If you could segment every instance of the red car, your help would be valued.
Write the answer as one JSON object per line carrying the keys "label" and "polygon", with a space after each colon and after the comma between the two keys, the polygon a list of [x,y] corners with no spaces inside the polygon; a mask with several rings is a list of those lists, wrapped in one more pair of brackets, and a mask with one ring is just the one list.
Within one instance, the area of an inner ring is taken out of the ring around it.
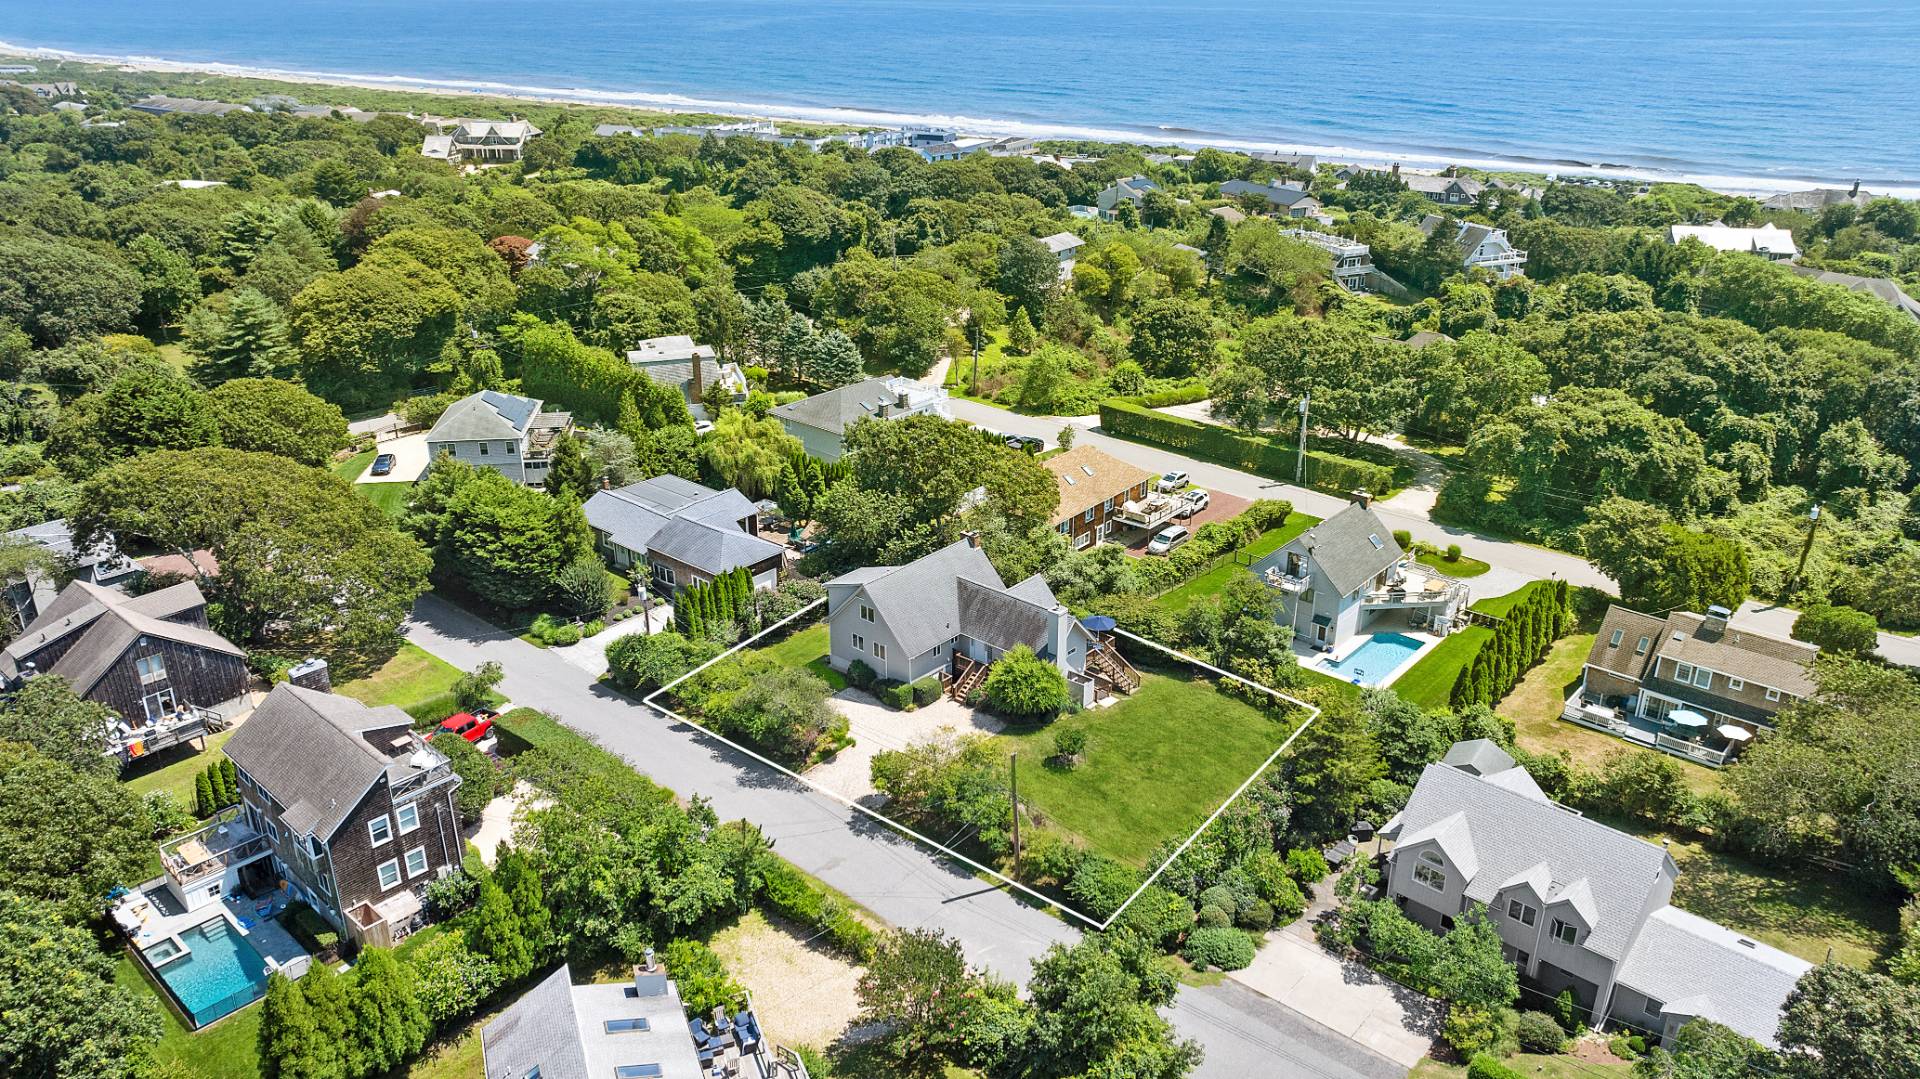
{"label": "red car", "polygon": [[487,712],[479,716],[461,711],[449,717],[440,724],[440,730],[454,733],[471,743],[481,741],[489,734],[494,723],[494,716]]}

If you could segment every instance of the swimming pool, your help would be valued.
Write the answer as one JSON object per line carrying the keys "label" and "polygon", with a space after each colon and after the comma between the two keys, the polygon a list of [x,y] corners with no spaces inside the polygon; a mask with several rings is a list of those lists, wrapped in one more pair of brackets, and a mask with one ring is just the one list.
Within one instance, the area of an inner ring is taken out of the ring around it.
{"label": "swimming pool", "polygon": [[154,962],[160,977],[197,1029],[239,1009],[264,995],[267,976],[267,961],[226,918],[217,918],[179,933],[187,949],[185,956],[156,958],[151,948],[145,955]]}
{"label": "swimming pool", "polygon": [[1423,642],[1405,634],[1389,632],[1373,634],[1357,648],[1338,661],[1322,661],[1320,669],[1341,680],[1367,686],[1382,686],[1406,661],[1423,647]]}

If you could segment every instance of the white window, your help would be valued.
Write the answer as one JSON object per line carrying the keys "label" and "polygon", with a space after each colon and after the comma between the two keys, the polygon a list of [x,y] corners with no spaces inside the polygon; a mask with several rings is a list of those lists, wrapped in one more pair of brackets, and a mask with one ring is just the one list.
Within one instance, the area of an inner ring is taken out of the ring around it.
{"label": "white window", "polygon": [[1089,522],[1093,521],[1097,510],[1093,507],[1089,507],[1084,513],[1083,518],[1084,521]]}
{"label": "white window", "polygon": [[419,819],[418,806],[412,802],[397,807],[394,814],[400,834],[406,834],[418,829],[419,825]]}
{"label": "white window", "polygon": [[1641,636],[1638,640],[1635,650],[1635,655],[1644,655],[1647,651],[1650,645],[1650,638],[1646,636]]}
{"label": "white window", "polygon": [[859,615],[862,620],[870,623],[875,621],[875,617],[874,610],[871,606],[862,604],[859,609]]}
{"label": "white window", "polygon": [[1616,629],[1611,634],[1609,643],[1609,647],[1618,647],[1622,642],[1624,635],[1624,630]]}
{"label": "white window", "polygon": [[136,668],[142,685],[149,684],[166,679],[166,670],[163,655],[152,655],[138,658],[136,662]]}
{"label": "white window", "polygon": [[1712,679],[1712,672],[1704,668],[1697,668],[1694,675],[1693,684],[1699,688],[1710,688]]}
{"label": "white window", "polygon": [[1446,875],[1442,872],[1429,865],[1423,863],[1415,866],[1413,873],[1413,879],[1424,885],[1437,891],[1443,891],[1446,887]]}
{"label": "white window", "polygon": [[1684,683],[1691,682],[1694,675],[1694,667],[1690,664],[1676,662],[1675,672],[1675,676],[1678,681]]}
{"label": "white window", "polygon": [[398,886],[402,880],[399,860],[389,860],[379,866],[377,872],[381,890],[388,890]]}
{"label": "white window", "polygon": [[383,814],[367,822],[367,827],[371,843],[375,845],[383,844],[392,838],[392,827],[391,822],[387,815]]}
{"label": "white window", "polygon": [[409,878],[418,876],[428,871],[428,859],[424,846],[414,848],[408,851],[405,857],[407,874]]}
{"label": "white window", "polygon": [[1103,502],[1103,510],[1108,513],[1112,512],[1115,499],[1109,498]]}
{"label": "white window", "polygon": [[264,821],[266,832],[272,841],[278,842],[280,838],[279,832],[277,827],[273,820],[269,818]]}
{"label": "white window", "polygon": [[852,634],[852,643],[855,651],[864,651],[865,647],[865,641],[861,634]]}
{"label": "white window", "polygon": [[887,656],[886,646],[879,642],[875,642],[872,646],[872,653],[876,659],[885,660]]}
{"label": "white window", "polygon": [[1736,691],[1744,689],[1744,679],[1729,677],[1728,682],[1728,689],[1731,691]]}
{"label": "white window", "polygon": [[1536,909],[1516,899],[1510,899],[1507,908],[1508,917],[1527,926],[1534,926],[1537,915]]}
{"label": "white window", "polygon": [[1550,932],[1555,939],[1565,944],[1572,945],[1577,942],[1578,930],[1576,925],[1556,918],[1552,923]]}
{"label": "white window", "polygon": [[676,578],[674,568],[663,563],[654,563],[653,569],[656,579],[662,584],[668,587],[673,587],[676,583]]}
{"label": "white window", "polygon": [[1767,688],[1765,691],[1765,699],[1770,702],[1777,702],[1781,699],[1780,690],[1773,688]]}

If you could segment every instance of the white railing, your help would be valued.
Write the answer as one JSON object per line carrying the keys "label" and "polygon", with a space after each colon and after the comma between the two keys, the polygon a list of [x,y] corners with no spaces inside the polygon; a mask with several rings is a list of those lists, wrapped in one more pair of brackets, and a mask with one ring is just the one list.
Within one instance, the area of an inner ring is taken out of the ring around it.
{"label": "white railing", "polygon": [[1266,571],[1264,577],[1266,583],[1275,588],[1285,592],[1296,593],[1306,590],[1311,582],[1303,575],[1290,575],[1282,572],[1276,567],[1269,567]]}

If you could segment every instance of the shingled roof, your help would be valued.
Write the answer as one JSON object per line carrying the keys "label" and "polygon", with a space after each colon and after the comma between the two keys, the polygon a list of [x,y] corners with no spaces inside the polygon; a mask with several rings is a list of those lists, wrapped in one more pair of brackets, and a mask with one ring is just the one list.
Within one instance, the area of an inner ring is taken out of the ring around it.
{"label": "shingled roof", "polygon": [[[858,585],[908,655],[918,655],[961,635],[1004,649],[1022,643],[1038,651],[1046,646],[1049,622],[1061,605],[1038,573],[1008,588],[980,549],[964,539],[902,566],[863,568],[834,579],[832,585]],[[1069,632],[1080,632],[1076,622]]]}
{"label": "shingled roof", "polygon": [[1152,478],[1152,473],[1113,457],[1090,445],[1080,445],[1040,463],[1053,475],[1059,489],[1060,499],[1056,514],[1050,523],[1057,525],[1110,498],[1122,498],[1135,487]]}
{"label": "shingled roof", "polygon": [[35,667],[39,672],[62,676],[84,696],[141,637],[153,637],[236,657],[245,653],[216,632],[172,619],[205,606],[205,598],[191,580],[136,597],[83,581],[73,581],[0,655],[0,672],[11,678],[22,673],[41,651],[78,635],[51,664]]}
{"label": "shingled roof", "polygon": [[735,488],[718,491],[668,473],[620,488],[596,492],[586,503],[583,510],[591,526],[607,534],[614,543],[636,552],[654,550],[687,565],[716,574],[741,566],[749,566],[780,554],[782,547],[743,530],[738,523],[756,513],[755,505]]}
{"label": "shingled roof", "polygon": [[[1400,560],[1404,554],[1386,524],[1370,508],[1351,502],[1346,508],[1308,530],[1268,559],[1276,565],[1284,565],[1284,552],[1296,548],[1305,551],[1340,595],[1347,595],[1360,588]],[[1264,565],[1255,565],[1256,574],[1263,572]]]}

